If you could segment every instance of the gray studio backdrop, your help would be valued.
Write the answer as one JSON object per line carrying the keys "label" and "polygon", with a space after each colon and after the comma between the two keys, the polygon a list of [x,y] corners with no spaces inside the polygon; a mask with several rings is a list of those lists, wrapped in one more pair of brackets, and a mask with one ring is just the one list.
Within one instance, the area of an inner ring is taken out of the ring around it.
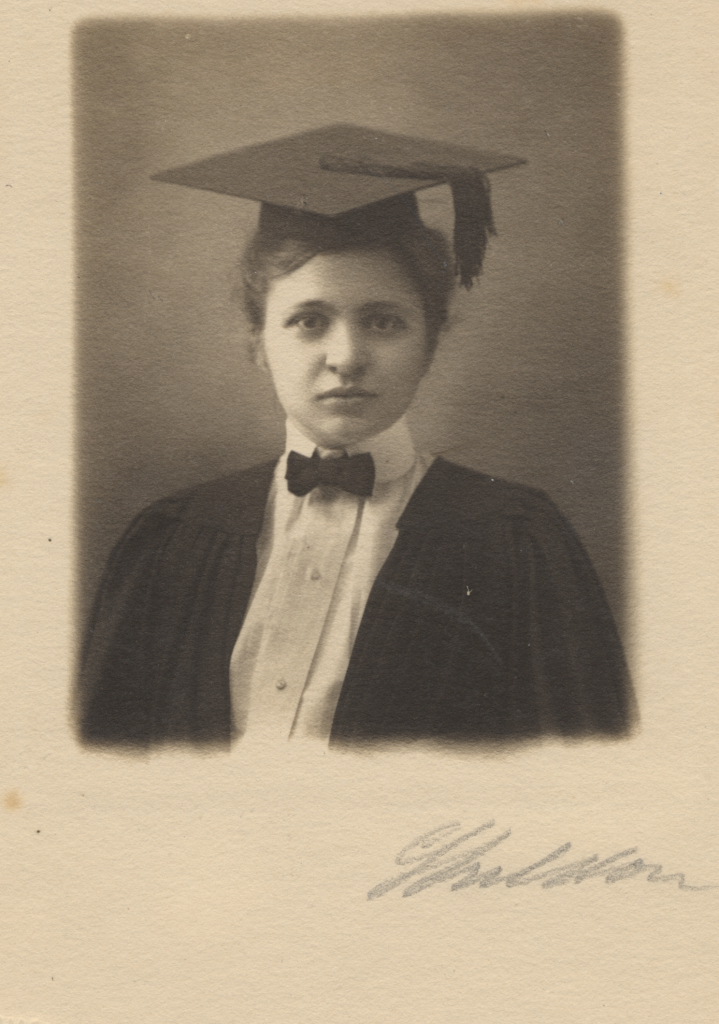
{"label": "gray studio backdrop", "polygon": [[[78,439],[81,608],[85,608],[111,546],[140,507],[167,493],[271,457],[282,449],[282,418],[267,381],[247,356],[247,331],[232,293],[236,263],[258,213],[253,203],[149,181],[151,173],[229,149],[340,121],[522,155],[529,165],[491,176],[498,237],[492,240],[480,285],[458,299],[452,325],[412,411],[413,430],[420,444],[479,470],[545,488],[563,509],[586,542],[620,620],[622,609],[622,356],[620,190],[620,26],[611,16],[589,15],[395,18],[345,20],[106,20],[81,23],[75,37],[78,296]],[[438,227],[452,223],[447,189],[422,193],[422,212]]]}

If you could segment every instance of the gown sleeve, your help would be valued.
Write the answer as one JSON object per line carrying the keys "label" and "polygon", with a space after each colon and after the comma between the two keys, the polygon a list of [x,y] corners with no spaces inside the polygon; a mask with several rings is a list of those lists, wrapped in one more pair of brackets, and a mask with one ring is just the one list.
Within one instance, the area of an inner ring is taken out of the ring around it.
{"label": "gown sleeve", "polygon": [[140,513],[113,550],[100,586],[87,631],[79,682],[81,710],[80,735],[84,743],[140,745],[167,742],[228,743],[232,735],[228,669],[232,641],[236,636],[254,570],[252,555],[245,538],[183,515],[182,503],[167,499]]}
{"label": "gown sleeve", "polygon": [[535,505],[532,516],[518,517],[509,529],[513,585],[513,627],[520,642],[514,645],[511,669],[531,687],[544,732],[570,736],[601,734],[613,737],[627,732],[636,718],[632,688],[620,638],[604,591],[584,546],[570,524],[544,494],[535,492]]}

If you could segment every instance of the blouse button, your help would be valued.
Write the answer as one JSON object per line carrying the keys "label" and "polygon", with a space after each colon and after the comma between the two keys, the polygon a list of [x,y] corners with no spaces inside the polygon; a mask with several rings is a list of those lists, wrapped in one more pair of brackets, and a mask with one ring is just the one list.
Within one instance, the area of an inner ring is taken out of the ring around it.
{"label": "blouse button", "polygon": [[287,687],[287,683],[285,679],[282,678],[277,681],[276,686],[277,690],[283,690]]}

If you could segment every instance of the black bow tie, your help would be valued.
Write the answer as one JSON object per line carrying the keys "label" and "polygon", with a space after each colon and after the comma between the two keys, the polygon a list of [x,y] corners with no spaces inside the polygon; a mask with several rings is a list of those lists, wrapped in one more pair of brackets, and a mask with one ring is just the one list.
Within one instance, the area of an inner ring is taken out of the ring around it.
{"label": "black bow tie", "polygon": [[304,496],[317,486],[326,485],[338,487],[352,494],[364,497],[372,496],[375,474],[374,462],[370,454],[366,453],[350,456],[345,452],[341,457],[321,458],[316,448],[311,459],[294,451],[288,453],[286,477],[289,491],[297,496]]}

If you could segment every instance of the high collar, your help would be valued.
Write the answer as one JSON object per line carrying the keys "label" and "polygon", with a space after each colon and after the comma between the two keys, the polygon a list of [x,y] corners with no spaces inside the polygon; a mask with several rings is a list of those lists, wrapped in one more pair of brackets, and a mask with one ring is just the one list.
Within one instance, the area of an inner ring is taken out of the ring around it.
{"label": "high collar", "polygon": [[[345,446],[346,453],[353,455],[367,452],[371,454],[375,465],[375,479],[377,483],[385,483],[398,479],[406,474],[413,467],[417,456],[405,418],[403,417],[388,429],[359,443]],[[285,454],[292,450],[309,458],[317,447],[315,443],[306,437],[292,421],[288,419],[286,425],[286,445]]]}

